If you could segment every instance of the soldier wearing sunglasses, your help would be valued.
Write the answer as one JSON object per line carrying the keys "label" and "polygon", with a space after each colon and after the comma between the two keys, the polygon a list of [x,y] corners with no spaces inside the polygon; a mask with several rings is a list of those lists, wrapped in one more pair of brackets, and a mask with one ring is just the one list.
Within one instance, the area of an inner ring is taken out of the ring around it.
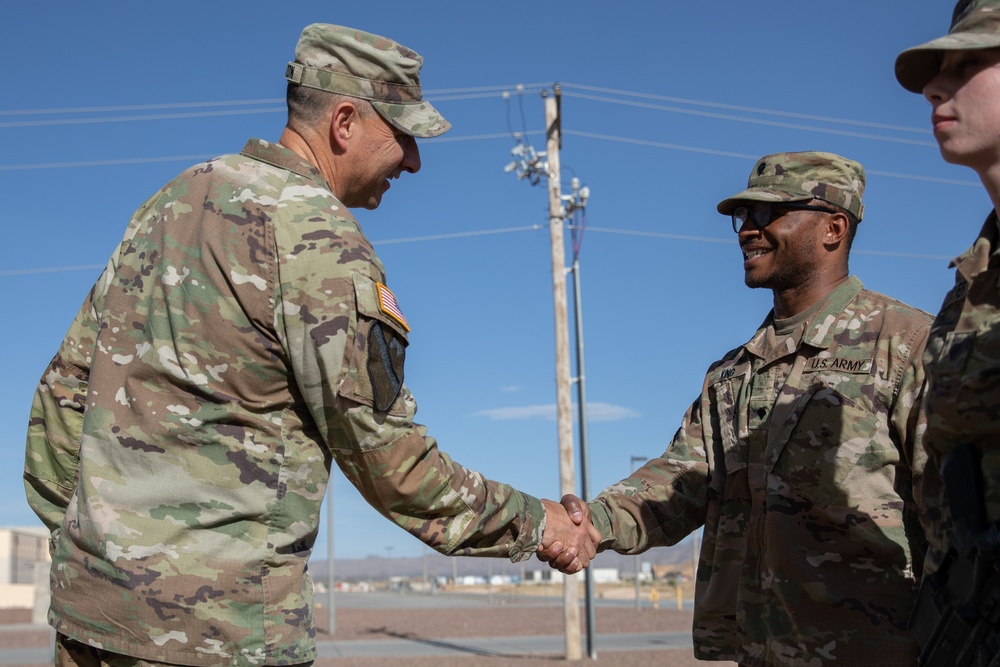
{"label": "soldier wearing sunglasses", "polygon": [[[586,505],[573,495],[562,499],[574,520],[590,520],[603,536],[599,549],[634,555],[656,546],[672,545],[703,525],[704,535],[697,573],[693,635],[697,659],[732,660],[745,665],[914,665],[919,647],[907,627],[924,545],[915,499],[925,459],[920,439],[925,421],[920,406],[924,373],[920,361],[931,317],[896,300],[865,289],[847,268],[850,246],[863,212],[864,171],[860,164],[831,153],[780,153],[761,158],[751,172],[747,188],[717,205],[720,213],[731,216],[739,241],[747,286],[772,290],[773,309],[750,340],[710,366],[701,391],[666,451]],[[561,569],[569,559],[550,546],[540,556]]]}

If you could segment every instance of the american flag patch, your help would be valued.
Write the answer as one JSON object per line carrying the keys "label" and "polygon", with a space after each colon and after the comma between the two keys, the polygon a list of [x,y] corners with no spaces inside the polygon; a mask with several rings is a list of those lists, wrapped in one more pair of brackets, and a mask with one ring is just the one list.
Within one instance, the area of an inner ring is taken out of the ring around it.
{"label": "american flag patch", "polygon": [[402,313],[395,297],[388,287],[381,283],[376,283],[380,310],[403,326],[406,331],[410,331],[406,318]]}

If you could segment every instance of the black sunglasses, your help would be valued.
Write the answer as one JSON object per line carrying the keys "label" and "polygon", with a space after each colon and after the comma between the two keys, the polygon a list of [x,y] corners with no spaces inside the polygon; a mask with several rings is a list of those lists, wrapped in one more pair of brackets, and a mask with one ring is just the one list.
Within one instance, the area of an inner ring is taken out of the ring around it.
{"label": "black sunglasses", "polygon": [[734,232],[738,233],[745,223],[749,219],[756,228],[762,230],[770,224],[776,217],[780,217],[781,213],[775,211],[774,209],[819,211],[829,213],[836,213],[832,210],[824,207],[804,204],[777,202],[758,202],[751,206],[741,206],[734,209],[731,215]]}

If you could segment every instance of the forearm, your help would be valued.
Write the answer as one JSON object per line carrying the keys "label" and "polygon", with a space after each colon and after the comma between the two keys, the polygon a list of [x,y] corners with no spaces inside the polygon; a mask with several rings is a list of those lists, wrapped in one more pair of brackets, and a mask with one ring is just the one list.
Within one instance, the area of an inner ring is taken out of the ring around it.
{"label": "forearm", "polygon": [[673,545],[705,523],[708,478],[705,463],[659,458],[655,459],[626,479],[606,489],[590,505],[594,525],[602,535],[599,551],[612,550],[624,554],[641,553],[653,547]]}
{"label": "forearm", "polygon": [[378,447],[336,452],[337,463],[367,501],[382,514],[439,552],[450,555],[510,557],[515,562],[529,558],[540,542],[544,525],[544,510],[540,501],[509,486],[491,480],[456,463],[417,427],[413,427],[391,442]]}

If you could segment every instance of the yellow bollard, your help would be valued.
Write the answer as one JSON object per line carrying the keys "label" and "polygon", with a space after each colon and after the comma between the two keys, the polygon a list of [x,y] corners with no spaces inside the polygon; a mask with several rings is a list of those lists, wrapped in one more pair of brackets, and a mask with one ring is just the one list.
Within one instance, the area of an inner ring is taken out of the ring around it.
{"label": "yellow bollard", "polygon": [[659,594],[656,588],[652,588],[650,592],[650,599],[652,603],[653,609],[658,609]]}
{"label": "yellow bollard", "polygon": [[680,586],[676,586],[676,599],[677,609],[680,610],[683,608],[682,591]]}

